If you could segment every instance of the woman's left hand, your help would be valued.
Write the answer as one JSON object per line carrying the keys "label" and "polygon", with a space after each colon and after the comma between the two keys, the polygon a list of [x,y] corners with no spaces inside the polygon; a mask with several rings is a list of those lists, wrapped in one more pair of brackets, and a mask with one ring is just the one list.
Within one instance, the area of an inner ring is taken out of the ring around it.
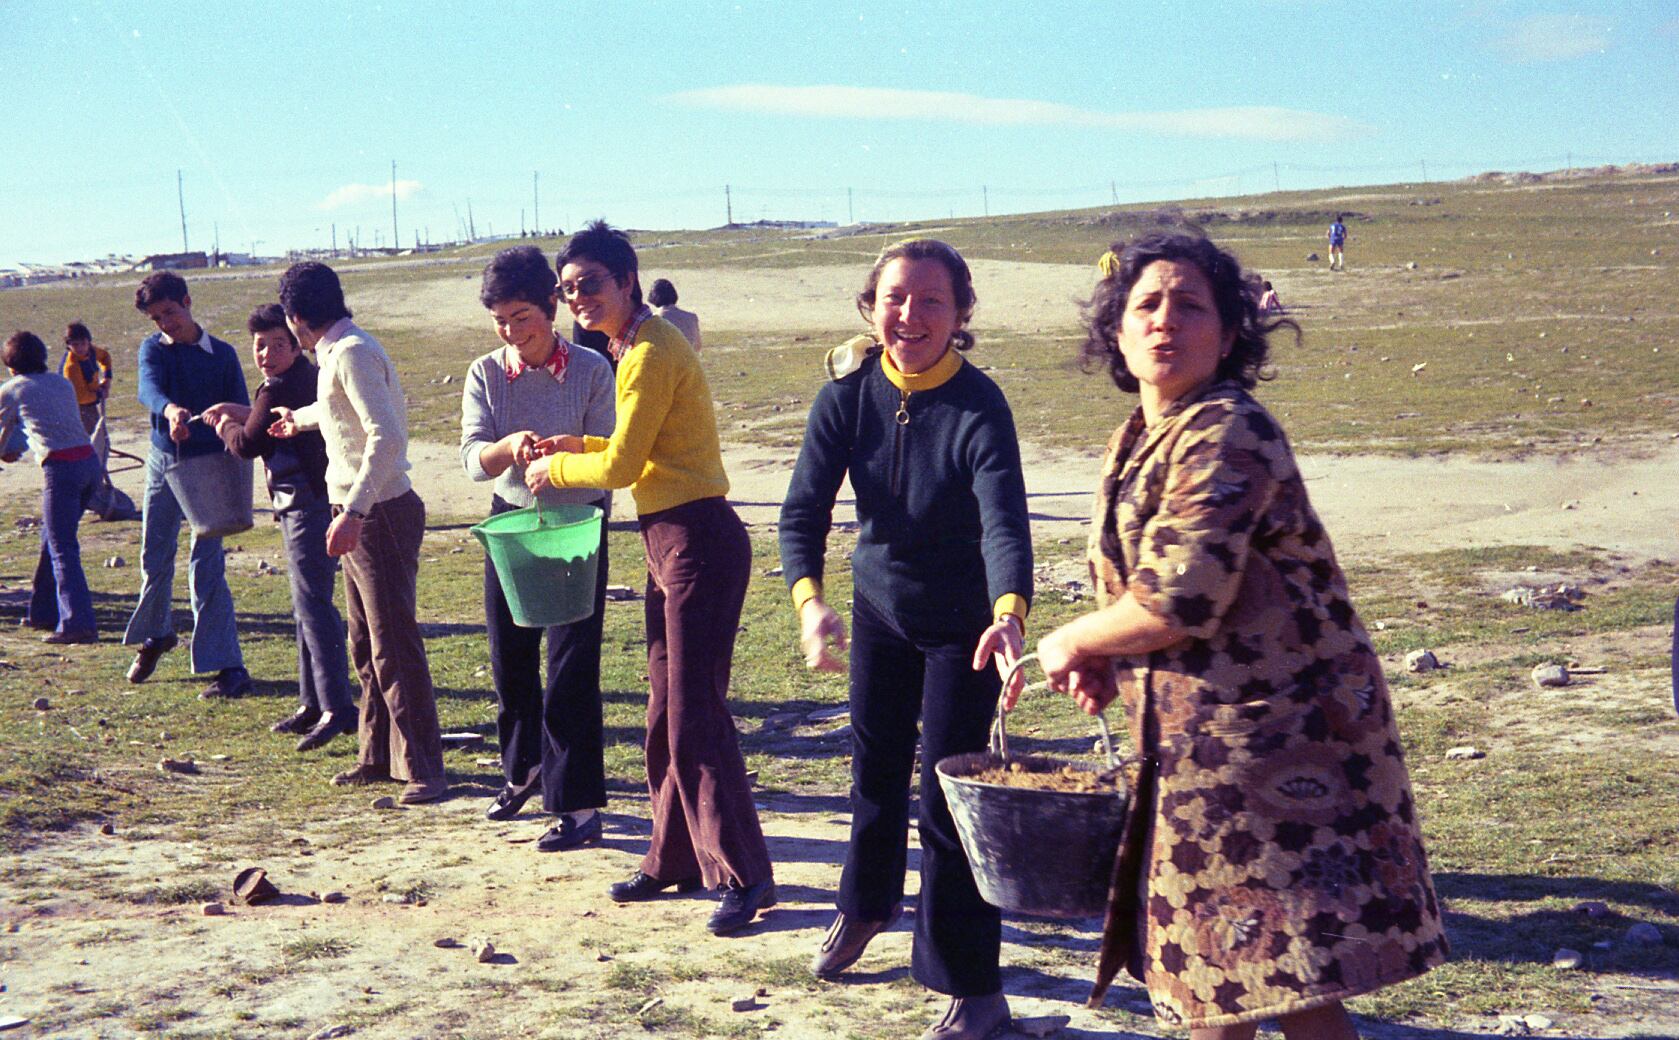
{"label": "woman's left hand", "polygon": [[536,458],[528,465],[524,475],[524,482],[534,496],[551,487],[548,464],[540,458]]}
{"label": "woman's left hand", "polygon": [[[1006,676],[1020,657],[1023,649],[1023,636],[1017,622],[1009,616],[995,622],[983,632],[975,648],[972,665],[974,671],[981,671],[987,666],[988,660],[994,662],[1000,676]],[[1024,685],[1024,677],[1017,674],[1002,693],[1004,711],[1012,710]]]}

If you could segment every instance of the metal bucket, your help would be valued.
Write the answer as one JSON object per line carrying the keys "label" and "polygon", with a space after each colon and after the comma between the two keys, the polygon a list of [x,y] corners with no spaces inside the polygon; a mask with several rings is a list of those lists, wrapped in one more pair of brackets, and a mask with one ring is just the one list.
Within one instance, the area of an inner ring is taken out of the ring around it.
{"label": "metal bucket", "polygon": [[[984,782],[971,778],[984,770],[1018,764],[1030,772],[1053,772],[1068,768],[1096,772],[1097,766],[1043,756],[1009,755],[1003,710],[1001,703],[991,733],[991,750],[946,757],[935,768],[981,897],[1004,911],[1055,918],[1099,917],[1106,908],[1113,867],[1130,802],[1130,792],[1123,775],[1117,776],[1118,792],[1058,792]],[[1108,770],[1120,768],[1104,716],[1097,716]],[[1005,689],[1022,667],[1037,655],[1020,657],[1004,683]],[[1049,688],[1045,682],[1028,686],[1027,691]]]}

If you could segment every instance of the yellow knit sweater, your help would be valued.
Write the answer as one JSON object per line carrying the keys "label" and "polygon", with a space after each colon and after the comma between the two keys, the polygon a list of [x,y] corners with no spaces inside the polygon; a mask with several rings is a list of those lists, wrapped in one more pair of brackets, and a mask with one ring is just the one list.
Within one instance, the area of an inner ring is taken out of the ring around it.
{"label": "yellow knit sweater", "polygon": [[677,329],[656,315],[642,322],[635,341],[620,360],[616,380],[616,425],[610,438],[586,437],[584,453],[560,453],[549,458],[549,480],[555,486],[632,490],[639,515],[654,513],[700,499],[727,495],[729,484],[722,462],[712,398],[696,353]]}

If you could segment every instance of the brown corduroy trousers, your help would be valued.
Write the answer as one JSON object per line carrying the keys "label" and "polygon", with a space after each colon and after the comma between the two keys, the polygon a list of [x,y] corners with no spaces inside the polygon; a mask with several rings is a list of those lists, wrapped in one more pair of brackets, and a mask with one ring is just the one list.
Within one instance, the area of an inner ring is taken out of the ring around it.
{"label": "brown corduroy trousers", "polygon": [[363,695],[360,713],[360,764],[385,769],[398,781],[440,779],[444,776],[441,736],[427,655],[416,617],[419,553],[425,526],[425,505],[413,490],[372,507],[363,523],[358,547],[343,558],[350,656],[361,682]]}
{"label": "brown corduroy trousers", "polygon": [[743,524],[723,498],[707,498],[639,518],[649,569],[645,606],[650,686],[645,753],[653,820],[650,846],[641,868],[644,873],[668,882],[700,877],[709,888],[729,883],[752,885],[771,878],[772,870],[727,699],[732,657],[750,571],[751,549]]}

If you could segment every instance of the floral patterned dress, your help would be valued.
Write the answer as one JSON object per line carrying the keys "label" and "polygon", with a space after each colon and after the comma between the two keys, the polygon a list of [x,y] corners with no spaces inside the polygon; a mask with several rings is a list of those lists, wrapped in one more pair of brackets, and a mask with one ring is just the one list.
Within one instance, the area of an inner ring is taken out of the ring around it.
{"label": "floral patterned dress", "polygon": [[1188,638],[1152,654],[1115,658],[1115,671],[1136,746],[1157,761],[1153,783],[1140,791],[1136,811],[1149,814],[1140,844],[1136,912],[1109,913],[1097,997],[1121,962],[1146,985],[1158,1017],[1171,1024],[1208,1028],[1252,1022],[1318,1007],[1421,974],[1444,960],[1448,952],[1385,679],[1280,427],[1258,402],[1236,383],[1218,383],[1176,404],[1149,430],[1139,410],[1108,445],[1088,552],[1099,602],[1105,606],[1129,592],[1144,608],[1186,630]]}

